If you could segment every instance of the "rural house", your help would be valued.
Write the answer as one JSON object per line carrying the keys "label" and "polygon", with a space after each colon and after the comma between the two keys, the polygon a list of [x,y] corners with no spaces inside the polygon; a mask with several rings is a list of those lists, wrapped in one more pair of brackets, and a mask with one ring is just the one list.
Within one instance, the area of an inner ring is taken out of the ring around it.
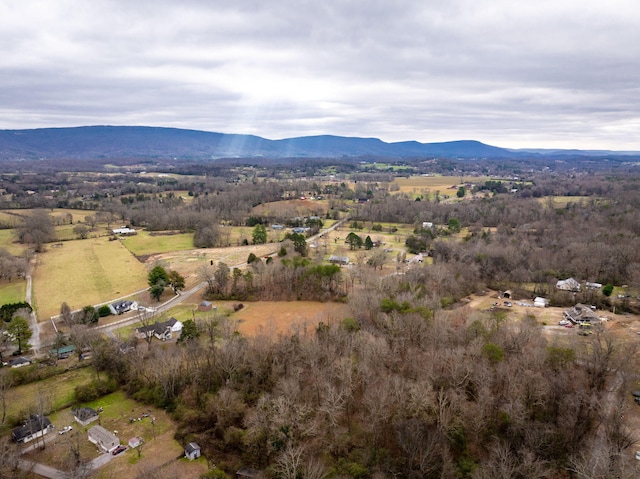
{"label": "rural house", "polygon": [[119,438],[114,434],[110,432],[103,427],[98,425],[96,425],[88,430],[88,440],[102,449],[107,452],[110,452],[120,445]]}
{"label": "rural house", "polygon": [[17,357],[19,358],[10,359],[8,363],[11,368],[17,368],[29,365],[31,364],[31,360],[27,358],[21,357]]}
{"label": "rural house", "polygon": [[28,420],[25,421],[23,425],[12,430],[12,439],[19,443],[26,443],[43,436],[51,431],[54,427],[50,420],[46,416],[37,415],[31,415]]}
{"label": "rural house", "polygon": [[76,409],[71,411],[76,422],[83,426],[86,426],[92,422],[98,420],[98,413],[94,409],[88,407],[84,407]]}
{"label": "rural house", "polygon": [[120,227],[122,228],[113,229],[112,232],[115,235],[127,236],[136,235],[137,233],[135,229],[133,229],[126,227]]}
{"label": "rural house", "polygon": [[159,322],[157,321],[153,324],[136,328],[136,336],[141,339],[145,339],[154,336],[158,339],[164,341],[172,338],[174,334],[180,333],[182,329],[182,323],[172,316],[170,319],[164,322]]}
{"label": "rural house", "polygon": [[597,316],[590,307],[579,303],[572,308],[570,308],[564,311],[564,314],[566,318],[575,324],[586,323],[592,323],[601,322]]}
{"label": "rural house", "polygon": [[191,460],[197,459],[201,454],[201,450],[200,446],[196,443],[194,442],[190,442],[190,443],[186,445],[184,449],[185,451],[185,457],[186,457]]}
{"label": "rural house", "polygon": [[115,315],[119,315],[129,311],[134,310],[138,308],[138,303],[134,301],[126,300],[118,301],[111,304],[109,306],[111,313]]}
{"label": "rural house", "polygon": [[565,280],[559,280],[556,284],[556,289],[564,291],[575,292],[580,292],[581,288],[580,283],[573,278],[569,278]]}
{"label": "rural house", "polygon": [[348,265],[350,261],[348,257],[347,256],[343,256],[331,255],[328,260],[330,263],[335,264],[344,265]]}
{"label": "rural house", "polygon": [[74,345],[67,345],[69,346],[64,346],[57,349],[53,349],[50,351],[50,355],[54,357],[57,357],[57,359],[65,359],[75,352],[76,348]]}

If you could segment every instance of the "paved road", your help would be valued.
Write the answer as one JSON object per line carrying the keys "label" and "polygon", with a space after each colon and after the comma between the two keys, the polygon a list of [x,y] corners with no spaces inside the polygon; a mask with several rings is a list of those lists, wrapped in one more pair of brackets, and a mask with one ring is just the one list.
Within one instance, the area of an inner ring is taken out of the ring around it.
{"label": "paved road", "polygon": [[18,465],[19,468],[25,471],[30,471],[44,477],[52,479],[67,479],[68,477],[66,472],[56,469],[52,467],[26,460],[20,459]]}

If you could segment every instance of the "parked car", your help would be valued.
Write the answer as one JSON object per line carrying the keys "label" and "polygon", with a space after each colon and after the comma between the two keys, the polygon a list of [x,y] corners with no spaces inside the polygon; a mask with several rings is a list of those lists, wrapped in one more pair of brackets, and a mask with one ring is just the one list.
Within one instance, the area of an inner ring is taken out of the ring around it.
{"label": "parked car", "polygon": [[72,430],[73,429],[72,426],[66,426],[57,432],[59,433],[57,434],[61,435],[66,433]]}
{"label": "parked car", "polygon": [[127,446],[121,445],[120,444],[117,448],[112,451],[112,455],[117,455],[123,452],[127,449]]}
{"label": "parked car", "polygon": [[564,319],[562,320],[560,320],[559,323],[560,326],[565,326],[571,323],[568,320]]}
{"label": "parked car", "polygon": [[566,323],[565,328],[573,328],[573,324],[567,324]]}
{"label": "parked car", "polygon": [[635,459],[639,461],[640,461],[640,451],[636,451],[635,455]]}

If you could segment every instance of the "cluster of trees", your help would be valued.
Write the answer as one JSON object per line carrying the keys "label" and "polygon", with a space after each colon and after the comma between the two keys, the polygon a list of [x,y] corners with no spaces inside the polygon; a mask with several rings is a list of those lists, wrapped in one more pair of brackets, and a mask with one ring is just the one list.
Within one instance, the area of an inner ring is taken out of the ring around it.
{"label": "cluster of trees", "polygon": [[350,296],[352,318],[324,317],[314,332],[301,328],[277,337],[268,333],[249,338],[238,335],[229,320],[215,315],[195,324],[201,337],[184,342],[183,347],[136,350],[124,356],[111,341],[99,340],[94,347],[95,366],[111,375],[137,399],[170,409],[178,423],[178,440],[198,442],[219,468],[233,471],[245,464],[265,471],[268,477],[373,477],[550,478],[568,471],[576,477],[637,477],[637,465],[628,450],[636,438],[623,420],[625,392],[633,377],[634,344],[620,343],[603,331],[567,344],[550,343],[532,317],[506,324],[499,312],[481,313],[463,309],[442,311],[437,293],[451,294],[446,283],[437,292],[411,275],[402,281],[371,282]]}
{"label": "cluster of trees", "polygon": [[29,320],[32,309],[30,305],[21,302],[21,303],[4,304],[0,310],[0,317],[2,320],[0,323],[0,364],[3,360],[3,355],[12,344],[17,347],[16,354],[21,355],[23,351],[30,348],[29,341],[33,334],[29,325]]}
{"label": "cluster of trees", "polygon": [[0,248],[0,279],[10,281],[16,278],[24,279],[27,273],[29,265],[29,261],[27,257],[19,256],[14,256],[7,252],[4,248]]}
{"label": "cluster of trees", "polygon": [[244,272],[237,268],[230,269],[228,265],[222,262],[215,265],[206,265],[200,269],[200,278],[208,284],[204,295],[211,299],[260,300],[316,300],[323,301],[344,299],[347,293],[348,283],[343,280],[339,266],[318,263],[298,255],[289,254],[275,259],[270,259],[264,262],[255,257],[247,259],[250,267]]}
{"label": "cluster of trees", "polygon": [[166,287],[170,287],[176,295],[177,293],[185,287],[185,279],[181,274],[176,271],[172,270],[167,271],[164,267],[157,265],[152,268],[148,274],[149,294],[158,301],[159,301]]}

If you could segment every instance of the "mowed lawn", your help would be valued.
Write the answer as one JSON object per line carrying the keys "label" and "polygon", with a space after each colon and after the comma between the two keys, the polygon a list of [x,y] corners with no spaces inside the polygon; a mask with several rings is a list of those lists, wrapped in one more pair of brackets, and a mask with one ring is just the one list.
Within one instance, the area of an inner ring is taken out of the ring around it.
{"label": "mowed lawn", "polygon": [[124,246],[132,253],[137,256],[141,256],[176,251],[180,251],[194,249],[192,233],[168,234],[156,233],[152,233],[145,231],[138,231],[137,235],[126,237],[121,240]]}
{"label": "mowed lawn", "polygon": [[37,265],[33,277],[33,286],[34,300],[39,319],[44,320],[59,313],[62,302],[67,302],[72,309],[104,302],[144,289],[147,285],[147,270],[119,241],[109,241],[106,237],[64,242],[61,247],[48,247],[46,253],[38,255]]}
{"label": "mowed lawn", "polygon": [[20,302],[25,300],[26,286],[26,280],[18,280],[14,279],[12,282],[0,281],[0,305],[12,303]]}

